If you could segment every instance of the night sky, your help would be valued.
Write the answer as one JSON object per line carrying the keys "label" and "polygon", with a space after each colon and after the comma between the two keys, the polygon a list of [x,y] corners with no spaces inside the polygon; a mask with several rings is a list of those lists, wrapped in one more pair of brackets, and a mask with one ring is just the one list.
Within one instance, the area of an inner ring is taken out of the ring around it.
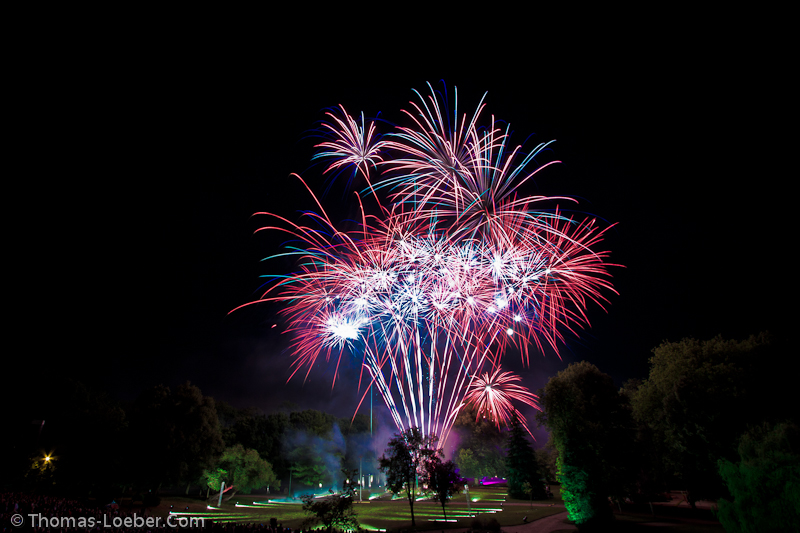
{"label": "night sky", "polygon": [[773,162],[781,144],[776,128],[769,67],[749,60],[747,42],[679,48],[655,38],[631,43],[531,50],[508,44],[501,53],[488,49],[457,61],[415,60],[413,50],[375,50],[357,66],[341,58],[327,62],[322,44],[280,55],[269,45],[262,56],[252,49],[246,58],[212,50],[123,51],[111,61],[100,54],[62,71],[62,90],[40,89],[40,120],[24,129],[35,157],[47,159],[55,213],[43,208],[34,215],[46,223],[36,237],[40,296],[30,298],[21,318],[31,327],[32,361],[131,400],[146,386],[191,381],[208,394],[239,407],[253,406],[269,412],[288,399],[300,408],[319,408],[341,416],[351,416],[360,397],[356,390],[357,365],[352,363],[331,391],[332,368],[321,364],[304,384],[301,378],[286,383],[291,358],[276,307],[254,305],[228,316],[230,310],[257,297],[261,274],[289,272],[291,263],[261,262],[283,241],[275,235],[252,234],[260,224],[253,212],[271,210],[297,221],[300,210],[316,208],[291,171],[307,179],[334,220],[354,216],[344,180],[337,181],[326,196],[321,168],[310,163],[316,138],[308,137],[328,108],[342,103],[348,111],[399,121],[417,91],[458,87],[459,109],[471,113],[487,90],[485,116],[512,123],[512,141],[528,147],[556,139],[544,160],[561,160],[538,175],[531,194],[572,196],[581,202],[571,208],[612,225],[603,244],[620,268],[611,268],[618,295],[610,294],[607,309],[588,308],[592,327],[561,348],[561,357],[534,355],[526,368],[513,353],[505,360],[534,391],[571,362],[587,359],[621,384],[630,377],[645,377],[652,348],[664,340],[721,335],[741,339],[763,330],[785,335],[784,306],[787,274],[782,266],[790,250],[782,235],[788,209],[786,175]]}

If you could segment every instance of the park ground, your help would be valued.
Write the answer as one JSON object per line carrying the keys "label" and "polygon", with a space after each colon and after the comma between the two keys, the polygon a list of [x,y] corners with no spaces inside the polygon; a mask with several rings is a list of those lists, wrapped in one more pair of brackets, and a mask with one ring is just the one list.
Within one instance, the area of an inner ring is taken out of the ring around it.
{"label": "park ground", "polygon": [[[485,526],[494,518],[506,533],[555,533],[575,530],[575,526],[570,523],[558,487],[553,485],[554,499],[531,501],[508,499],[505,487],[475,487],[470,489],[468,503],[466,494],[459,494],[447,504],[447,521],[445,523],[441,504],[428,500],[417,501],[414,506],[417,531],[445,531],[459,533],[473,528],[478,520]],[[321,526],[304,524],[308,516],[303,510],[300,500],[293,501],[278,497],[237,495],[217,507],[213,497],[210,504],[196,499],[176,497],[165,497],[159,506],[151,509],[151,515],[165,517],[170,513],[182,517],[196,517],[220,523],[235,522],[269,524],[271,517],[284,527],[290,527],[294,530]],[[689,533],[720,533],[724,530],[712,514],[713,502],[699,502],[696,510],[691,509],[680,493],[673,493],[670,501],[653,503],[652,511],[649,504],[623,504],[621,510],[615,506],[614,531],[650,531],[656,526],[660,533],[676,532]],[[388,493],[381,494],[374,492],[370,495],[365,491],[360,502],[356,502],[355,509],[362,528],[375,531],[399,532],[412,530],[408,500],[404,497],[394,498]]]}

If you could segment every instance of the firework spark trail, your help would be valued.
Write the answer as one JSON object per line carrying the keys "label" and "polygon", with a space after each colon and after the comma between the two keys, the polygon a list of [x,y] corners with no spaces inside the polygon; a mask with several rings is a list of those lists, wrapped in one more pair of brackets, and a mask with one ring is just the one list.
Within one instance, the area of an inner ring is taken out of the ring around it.
{"label": "firework spark trail", "polygon": [[[325,173],[353,166],[364,177],[380,208],[380,216],[367,216],[360,195],[361,227],[350,232],[338,231],[312,192],[320,213],[306,213],[313,224],[299,225],[275,214],[278,224],[259,228],[286,232],[304,244],[285,252],[299,257],[298,272],[277,278],[256,302],[279,302],[293,337],[292,377],[303,367],[307,374],[318,359],[336,360],[333,387],[344,356],[357,356],[381,394],[399,429],[417,426],[425,433],[445,438],[465,400],[465,396],[487,366],[508,398],[528,403],[529,399],[511,379],[497,374],[503,354],[513,345],[528,363],[530,345],[541,351],[546,344],[557,352],[564,332],[588,325],[587,303],[606,304],[605,292],[614,290],[608,278],[607,252],[593,252],[605,232],[592,221],[576,221],[556,211],[537,209],[554,198],[520,195],[520,186],[551,162],[528,170],[549,143],[541,144],[525,156],[518,147],[508,151],[509,132],[492,124],[486,130],[478,127],[483,100],[470,120],[453,112],[453,129],[434,92],[427,100],[417,93],[423,103],[407,114],[413,122],[385,141],[375,134],[374,122],[367,127],[362,113],[361,127],[340,105],[342,115],[327,113],[333,122],[324,124],[332,139],[316,146],[325,150],[314,157],[333,159]],[[488,405],[495,420],[506,420],[510,408],[499,396]],[[382,206],[376,192],[388,188],[389,207]],[[381,165],[385,172],[374,184],[369,171]]]}

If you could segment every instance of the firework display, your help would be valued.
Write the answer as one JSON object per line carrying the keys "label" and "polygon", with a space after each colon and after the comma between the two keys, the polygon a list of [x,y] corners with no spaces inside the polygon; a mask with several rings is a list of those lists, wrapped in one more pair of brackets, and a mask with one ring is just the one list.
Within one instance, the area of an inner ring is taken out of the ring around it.
{"label": "firework display", "polygon": [[483,100],[469,120],[455,108],[449,116],[447,97],[432,91],[406,112],[411,122],[379,137],[374,122],[356,121],[342,108],[329,112],[323,126],[327,138],[314,158],[327,162],[325,173],[351,172],[351,180],[363,180],[364,188],[354,194],[360,208],[360,227],[344,231],[337,228],[303,179],[320,211],[305,214],[307,222],[295,223],[271,213],[277,222],[259,229],[291,233],[294,247],[284,252],[298,256],[298,271],[278,277],[255,302],[279,302],[292,338],[292,375],[306,375],[321,357],[335,364],[333,386],[345,357],[356,357],[362,362],[361,389],[376,386],[400,431],[416,426],[425,434],[436,434],[444,442],[460,409],[469,401],[499,424],[506,424],[515,411],[511,399],[535,406],[535,396],[516,383],[520,378],[500,371],[501,359],[512,346],[528,363],[531,348],[542,352],[547,345],[557,351],[566,333],[588,325],[586,311],[590,301],[603,306],[606,292],[613,290],[608,273],[607,252],[594,250],[605,233],[593,219],[577,220],[550,206],[560,198],[524,195],[519,188],[550,163],[539,165],[535,159],[548,144],[542,144],[525,154],[520,147],[510,148],[509,129],[498,128],[493,116],[486,127],[481,124]]}

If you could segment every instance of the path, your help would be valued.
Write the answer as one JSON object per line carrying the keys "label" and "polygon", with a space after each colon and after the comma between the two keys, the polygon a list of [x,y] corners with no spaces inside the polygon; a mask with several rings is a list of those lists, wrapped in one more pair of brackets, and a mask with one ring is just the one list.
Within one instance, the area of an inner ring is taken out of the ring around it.
{"label": "path", "polygon": [[563,523],[568,518],[568,514],[565,510],[564,512],[542,518],[529,523],[516,526],[503,526],[502,531],[510,533],[550,533],[559,530],[578,530],[575,525]]}

